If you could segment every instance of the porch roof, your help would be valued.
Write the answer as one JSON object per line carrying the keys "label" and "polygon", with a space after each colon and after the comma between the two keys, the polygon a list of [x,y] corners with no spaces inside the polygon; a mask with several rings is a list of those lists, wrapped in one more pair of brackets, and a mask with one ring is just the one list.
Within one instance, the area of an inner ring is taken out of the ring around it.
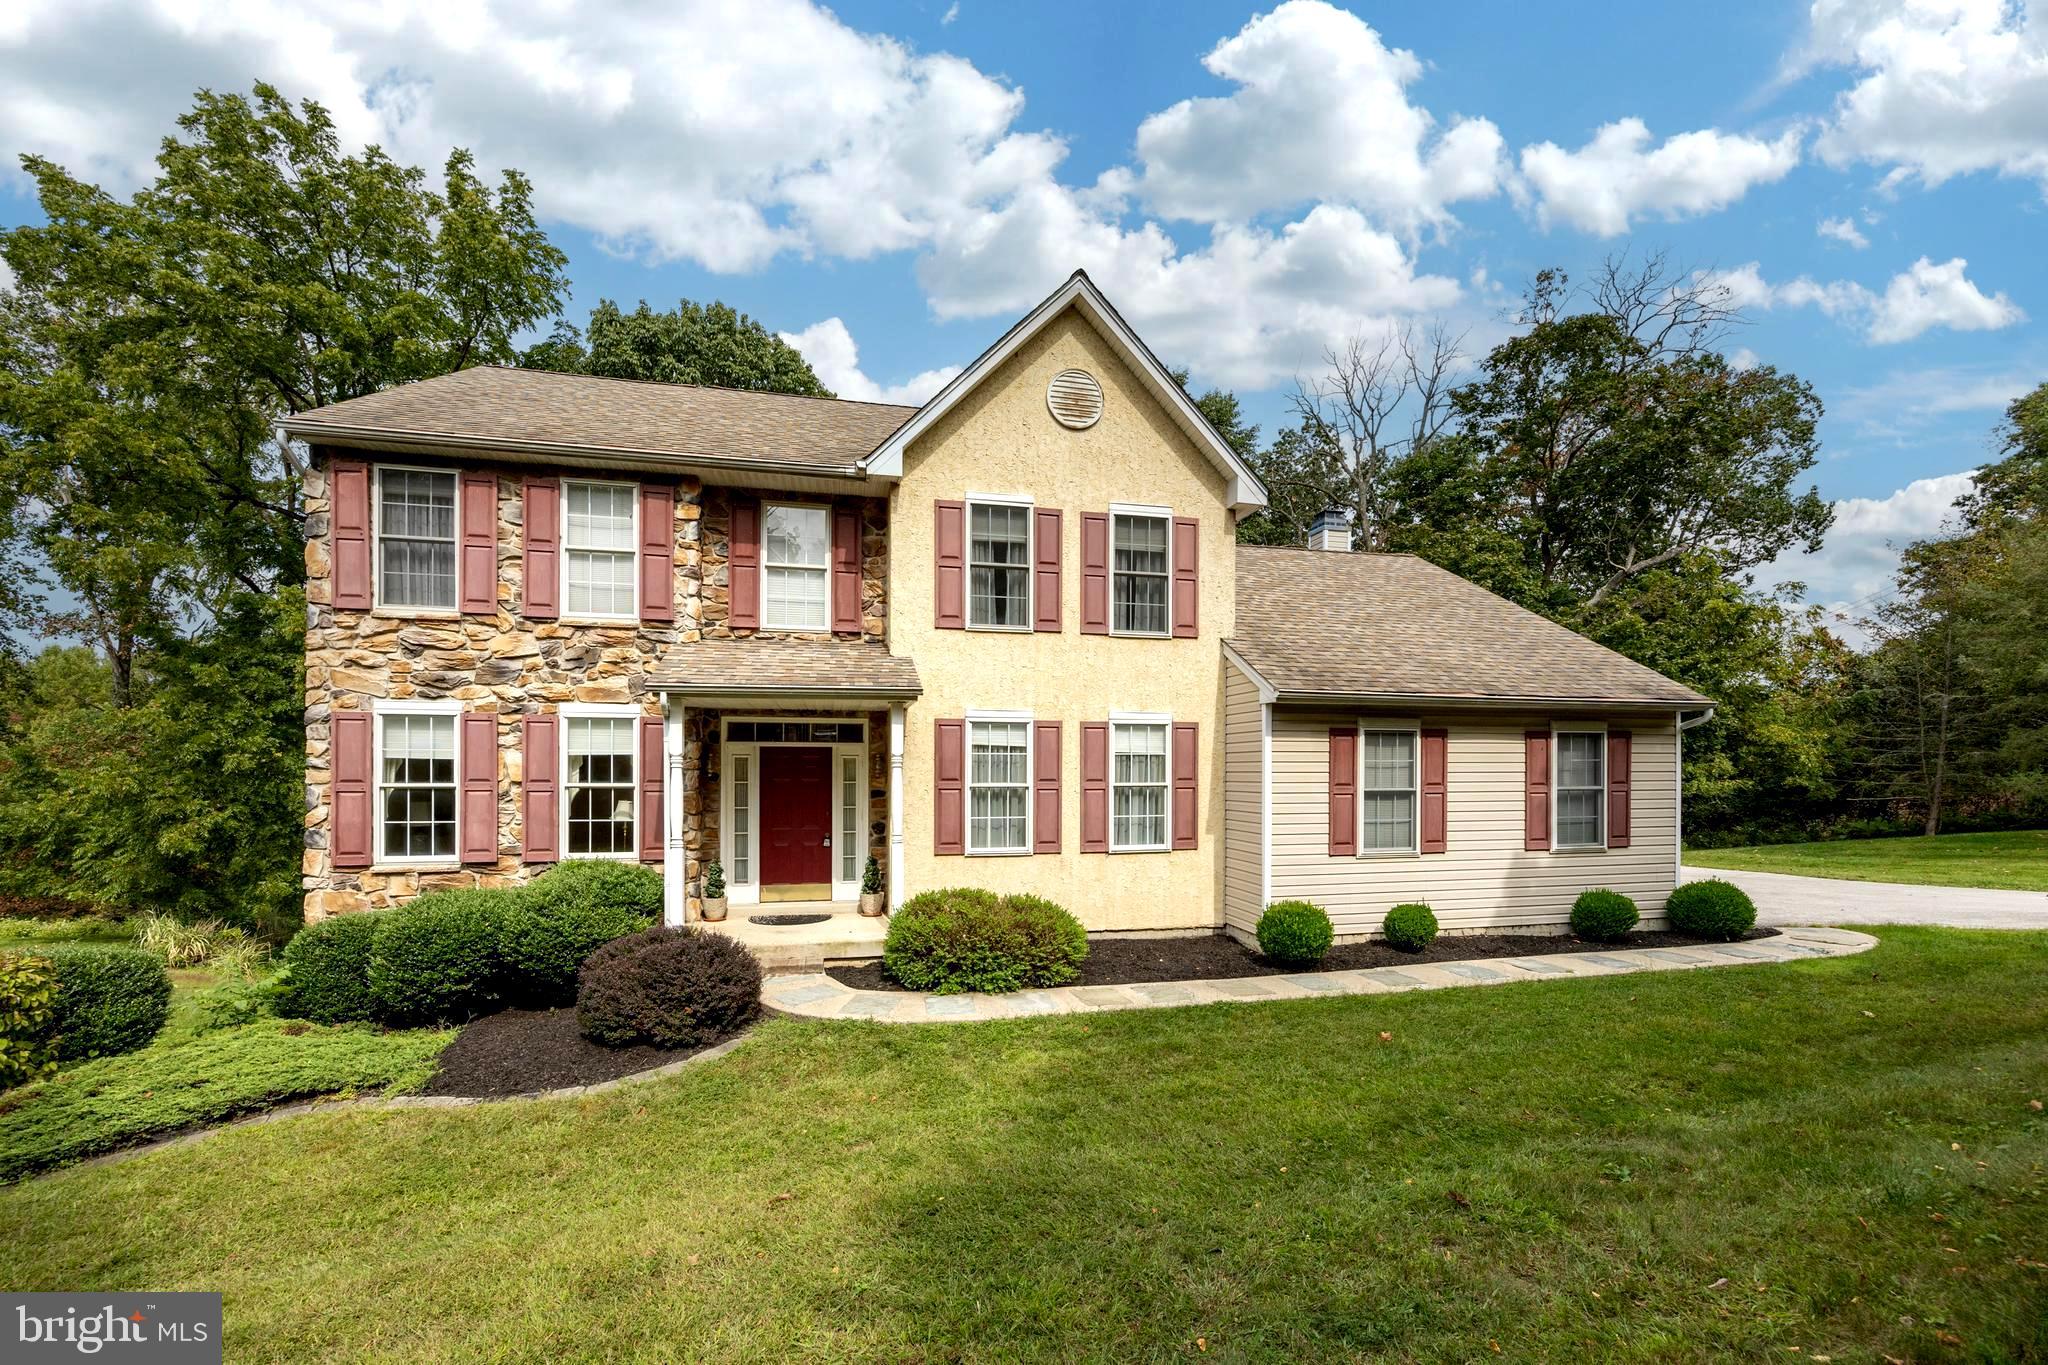
{"label": "porch roof", "polygon": [[922,692],[913,660],[892,654],[881,643],[813,640],[770,640],[752,639],[704,640],[678,645],[665,652],[647,678],[651,690],[705,703],[810,702],[843,705],[850,702],[910,700]]}

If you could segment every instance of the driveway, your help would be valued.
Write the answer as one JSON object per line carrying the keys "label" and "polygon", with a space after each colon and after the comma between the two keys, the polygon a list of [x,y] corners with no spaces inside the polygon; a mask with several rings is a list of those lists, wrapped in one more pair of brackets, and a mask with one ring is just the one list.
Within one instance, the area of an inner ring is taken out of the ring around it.
{"label": "driveway", "polygon": [[1744,889],[1758,905],[1758,923],[1776,925],[1879,924],[1921,924],[1969,928],[2048,929],[2048,893],[1854,881],[1748,871],[1683,868],[1682,881],[1719,877]]}

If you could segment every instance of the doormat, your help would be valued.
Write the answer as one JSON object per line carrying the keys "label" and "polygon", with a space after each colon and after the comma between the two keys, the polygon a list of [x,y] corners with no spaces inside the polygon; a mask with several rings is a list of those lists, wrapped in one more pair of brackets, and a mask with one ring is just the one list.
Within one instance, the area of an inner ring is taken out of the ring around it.
{"label": "doormat", "polygon": [[833,916],[825,913],[792,913],[774,914],[751,915],[748,922],[759,925],[774,926],[789,926],[814,924],[828,922]]}

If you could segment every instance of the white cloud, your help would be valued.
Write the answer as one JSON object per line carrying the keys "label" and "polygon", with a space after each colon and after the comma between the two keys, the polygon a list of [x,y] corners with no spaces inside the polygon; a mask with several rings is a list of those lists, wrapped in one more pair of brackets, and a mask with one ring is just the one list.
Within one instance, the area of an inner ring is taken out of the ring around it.
{"label": "white cloud", "polygon": [[1869,243],[1867,238],[1849,218],[1823,218],[1817,223],[1816,231],[1820,237],[1836,241],[1859,250],[1867,248]]}
{"label": "white cloud", "polygon": [[881,385],[860,370],[857,344],[842,319],[834,315],[796,333],[779,333],[780,339],[802,353],[823,384],[843,399],[896,404],[921,405],[961,371],[962,366],[954,365],[922,372],[898,385]]}
{"label": "white cloud", "polygon": [[2040,376],[2047,368],[2024,363],[2002,370],[1962,367],[1915,368],[1891,371],[1867,385],[1845,389],[1829,400],[1830,412],[1857,422],[1867,435],[1896,435],[1901,429],[1924,427],[1941,418],[1964,413],[1998,413],[2041,381]]}
{"label": "white cloud", "polygon": [[958,0],[954,0],[945,11],[941,17],[940,22],[941,26],[949,26],[956,21],[959,15],[960,7]]}
{"label": "white cloud", "polygon": [[1746,346],[1739,346],[1727,358],[1731,368],[1739,372],[1745,372],[1756,368],[1763,362],[1757,352]]}
{"label": "white cloud", "polygon": [[11,267],[4,259],[0,259],[0,291],[11,290],[14,286],[16,276]]}
{"label": "white cloud", "polygon": [[1957,500],[1971,489],[1975,474],[1966,472],[1917,480],[1885,497],[1841,499],[1834,503],[1835,519],[1819,553],[1789,553],[1758,571],[1759,584],[1768,587],[1795,581],[1806,585],[1805,599],[1852,618],[1869,613],[1891,589],[1901,550],[1909,543],[1938,534]]}
{"label": "white cloud", "polygon": [[1625,233],[1636,218],[1656,216],[1674,220],[1722,209],[1740,200],[1752,187],[1781,180],[1799,162],[1801,135],[1795,128],[1770,141],[1711,129],[1677,134],[1653,148],[1651,131],[1640,118],[1629,117],[1604,125],[1584,147],[1570,152],[1549,141],[1525,147],[1520,156],[1520,172],[1533,194],[1538,219],[1546,228],[1560,222],[1604,237]]}
{"label": "white cloud", "polygon": [[1907,271],[1893,277],[1878,304],[1867,335],[1875,343],[1906,341],[1936,326],[1961,331],[1996,330],[2024,320],[2025,314],[2002,292],[1988,297],[1964,276],[1966,261],[1959,257],[1937,266],[1923,256]]}

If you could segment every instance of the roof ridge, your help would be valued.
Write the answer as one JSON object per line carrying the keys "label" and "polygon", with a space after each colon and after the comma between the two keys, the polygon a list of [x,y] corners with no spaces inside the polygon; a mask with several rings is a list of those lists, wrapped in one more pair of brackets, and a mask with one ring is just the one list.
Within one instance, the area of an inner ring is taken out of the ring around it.
{"label": "roof ridge", "polygon": [[691,390],[732,393],[754,397],[769,397],[883,408],[911,412],[917,412],[919,405],[882,402],[878,400],[860,400],[840,397],[790,393],[781,390],[741,388],[737,386],[687,383],[621,376],[600,375],[494,363],[471,366],[428,378],[445,378],[460,374],[467,370],[490,370],[521,375],[546,375],[560,378],[646,386],[668,390]]}

